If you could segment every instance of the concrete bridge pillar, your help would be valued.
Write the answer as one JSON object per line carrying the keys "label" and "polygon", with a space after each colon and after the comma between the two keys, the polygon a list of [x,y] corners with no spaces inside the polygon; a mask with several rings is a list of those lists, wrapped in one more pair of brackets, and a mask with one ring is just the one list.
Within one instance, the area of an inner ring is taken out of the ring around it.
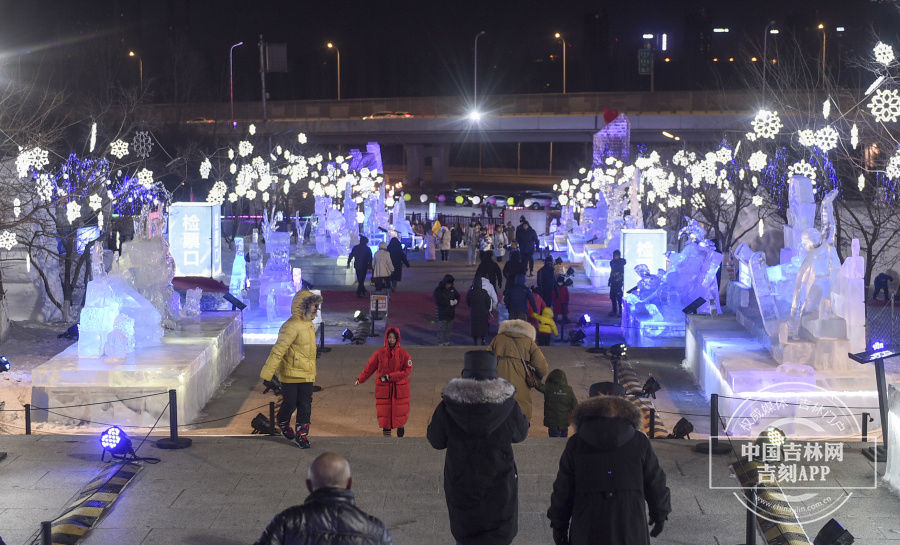
{"label": "concrete bridge pillar", "polygon": [[448,175],[450,151],[450,144],[441,144],[439,145],[430,147],[430,153],[432,160],[432,170],[431,185],[439,188],[446,187],[448,183]]}
{"label": "concrete bridge pillar", "polygon": [[421,144],[405,144],[404,149],[406,156],[407,170],[406,174],[407,178],[406,183],[409,187],[421,187],[424,177],[425,157],[424,150],[425,146]]}

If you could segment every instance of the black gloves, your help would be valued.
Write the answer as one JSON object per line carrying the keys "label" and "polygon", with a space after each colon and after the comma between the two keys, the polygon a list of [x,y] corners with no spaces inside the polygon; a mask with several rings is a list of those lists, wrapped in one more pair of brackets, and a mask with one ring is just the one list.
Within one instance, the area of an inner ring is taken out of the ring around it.
{"label": "black gloves", "polygon": [[651,518],[648,524],[652,526],[652,528],[650,532],[650,536],[655,538],[660,535],[663,530],[665,521],[661,520],[657,521]]}
{"label": "black gloves", "polygon": [[553,527],[553,537],[555,545],[569,545],[568,528],[566,527]]}
{"label": "black gloves", "polygon": [[272,391],[277,396],[282,395],[282,385],[277,377],[278,376],[273,376],[271,380],[264,380],[263,384],[265,387],[264,394]]}
{"label": "black gloves", "polygon": [[389,379],[389,375],[383,375],[378,379],[382,382],[389,382],[390,378]]}

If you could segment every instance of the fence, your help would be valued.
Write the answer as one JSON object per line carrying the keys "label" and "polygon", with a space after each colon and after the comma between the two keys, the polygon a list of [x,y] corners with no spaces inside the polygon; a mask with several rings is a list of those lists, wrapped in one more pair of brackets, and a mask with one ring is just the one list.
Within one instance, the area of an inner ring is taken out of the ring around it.
{"label": "fence", "polygon": [[871,347],[876,342],[880,342],[887,346],[900,346],[900,309],[891,296],[889,301],[884,302],[875,300],[866,302],[866,336],[867,346]]}

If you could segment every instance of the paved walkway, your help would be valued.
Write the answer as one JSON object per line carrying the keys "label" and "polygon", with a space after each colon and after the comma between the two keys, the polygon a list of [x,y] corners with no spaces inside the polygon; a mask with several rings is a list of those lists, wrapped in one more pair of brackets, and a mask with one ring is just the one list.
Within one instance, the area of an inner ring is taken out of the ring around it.
{"label": "paved walkway", "polygon": [[[162,463],[146,466],[105,519],[82,541],[86,545],[234,545],[252,543],[275,513],[302,501],[307,494],[304,483],[309,462],[326,449],[346,455],[351,464],[359,507],[384,520],[398,545],[452,543],[442,489],[443,452],[433,450],[422,438],[313,438],[313,448],[305,452],[280,439],[260,437],[197,437],[192,448],[180,451],[161,451],[146,443],[138,454],[161,457]],[[99,470],[99,445],[96,437],[21,436],[4,438],[2,446],[11,456],[0,464],[0,533],[9,545],[23,544],[39,527],[40,521],[55,517],[70,497]],[[657,440],[653,442],[672,491],[673,511],[662,535],[653,544],[690,545],[707,544],[732,545],[743,542],[744,510],[728,490],[709,490],[707,455],[692,452],[693,441]],[[514,448],[519,474],[520,513],[517,545],[552,544],[552,539],[546,515],[563,439],[532,438]],[[857,492],[835,516],[855,535],[857,545],[900,543],[900,500],[883,489]],[[872,470],[871,463],[848,447],[847,462],[841,468],[848,476]],[[728,457],[713,458],[714,471],[727,471]],[[806,528],[813,538],[824,521]]]}

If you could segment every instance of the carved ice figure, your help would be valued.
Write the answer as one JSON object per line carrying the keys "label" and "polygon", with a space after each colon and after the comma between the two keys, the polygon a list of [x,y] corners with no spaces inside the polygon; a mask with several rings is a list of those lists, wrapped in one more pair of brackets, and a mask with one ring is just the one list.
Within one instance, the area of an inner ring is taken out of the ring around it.
{"label": "carved ice figure", "polygon": [[[841,266],[834,244],[835,228],[834,221],[833,202],[837,195],[838,190],[831,190],[824,198],[821,204],[821,232],[812,227],[807,228],[802,232],[801,242],[803,250],[803,259],[796,277],[788,329],[792,337],[798,336],[803,316],[807,311],[816,312],[819,325],[835,316],[831,306],[830,294],[839,287],[839,273]],[[838,324],[831,324],[827,337],[841,337]]]}
{"label": "carved ice figure", "polygon": [[812,181],[804,176],[794,175],[789,182],[789,205],[787,213],[788,222],[783,228],[785,246],[782,250],[780,262],[784,264],[793,262],[797,267],[802,263],[806,250],[803,244],[803,233],[808,229],[815,228],[815,216],[816,206]]}
{"label": "carved ice figure", "polygon": [[200,303],[203,292],[202,288],[197,287],[186,291],[184,308],[182,310],[182,317],[186,318],[199,316],[201,312],[201,307]]}
{"label": "carved ice figure", "polygon": [[315,196],[315,208],[316,226],[315,224],[316,252],[323,255],[328,255],[328,244],[326,224],[325,219],[329,209],[331,208],[331,199],[324,196]]}
{"label": "carved ice figure", "polygon": [[292,287],[292,272],[289,259],[290,233],[284,232],[271,232],[266,242],[266,249],[270,256],[266,263],[264,271],[260,278],[260,286],[258,302],[260,306],[266,306],[268,314],[270,299],[273,307],[271,312],[277,317],[286,318],[290,316],[290,300],[294,294]]}
{"label": "carved ice figure", "polygon": [[406,219],[406,203],[403,195],[401,194],[397,199],[393,211],[393,229],[402,237],[408,237],[412,236],[412,229],[409,220]]}
{"label": "carved ice figure", "polygon": [[[347,233],[350,245],[356,245],[359,241],[359,225],[357,219],[358,206],[352,195],[353,188],[351,184],[347,182],[343,203],[344,211],[343,209],[345,224],[344,229],[341,230],[341,233]],[[344,254],[339,252],[339,256]]]}
{"label": "carved ice figure", "polygon": [[850,352],[860,352],[866,350],[865,325],[865,294],[864,283],[865,261],[860,254],[860,244],[858,239],[853,239],[851,245],[851,256],[847,257],[841,267],[839,275],[839,289],[836,293],[832,291],[832,307],[837,315],[845,320]]}
{"label": "carved ice figure", "polygon": [[258,231],[254,229],[251,236],[251,242],[247,244],[247,256],[246,271],[248,288],[252,290],[258,290],[260,285],[260,278],[262,273],[263,255],[259,245],[259,238]]}
{"label": "carved ice figure", "polygon": [[244,237],[236,237],[234,241],[235,245],[235,255],[232,267],[229,284],[229,292],[236,297],[240,298],[243,290],[246,286],[247,278],[247,266],[245,258]]}

